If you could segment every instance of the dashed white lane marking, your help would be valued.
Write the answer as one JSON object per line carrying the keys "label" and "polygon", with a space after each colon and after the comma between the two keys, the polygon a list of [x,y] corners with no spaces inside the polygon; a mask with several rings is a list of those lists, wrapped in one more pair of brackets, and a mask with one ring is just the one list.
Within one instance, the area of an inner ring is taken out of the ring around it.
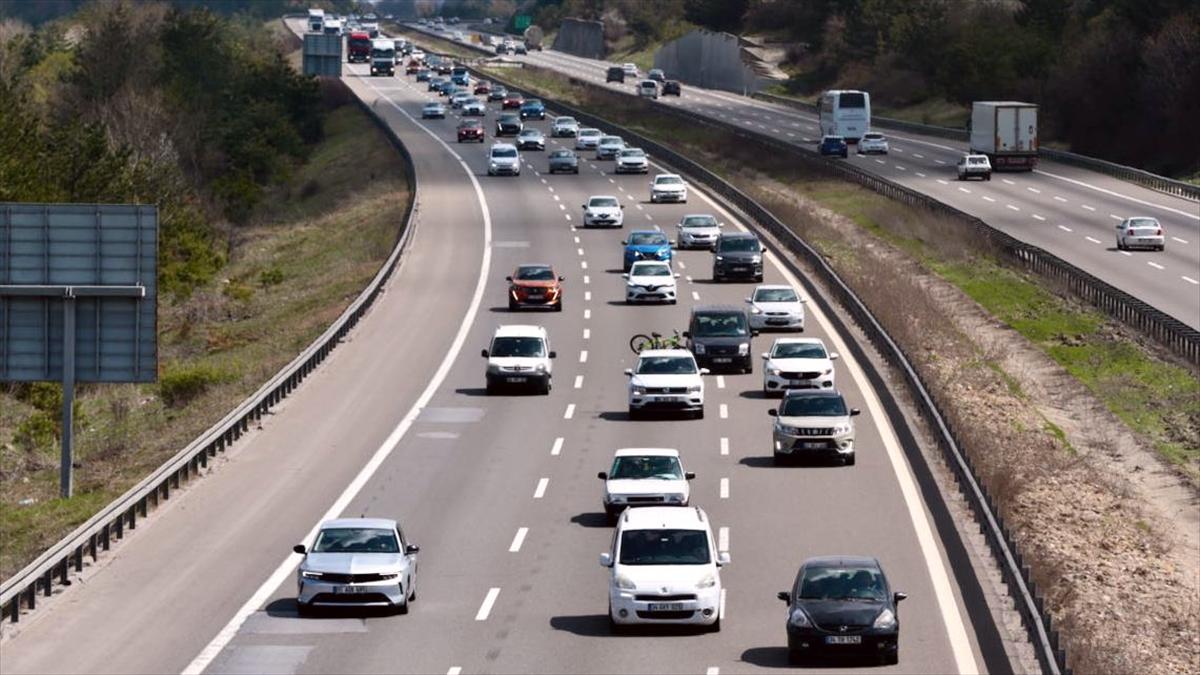
{"label": "dashed white lane marking", "polygon": [[590,328],[585,328],[583,331],[583,339],[586,340],[590,339]]}
{"label": "dashed white lane marking", "polygon": [[958,190],[964,193],[970,194],[972,192],[968,189],[963,187],[958,187]]}
{"label": "dashed white lane marking", "polygon": [[886,162],[883,160],[879,159],[875,159],[874,161],[879,164],[882,165],[886,165]]}
{"label": "dashed white lane marking", "polygon": [[1087,205],[1081,205],[1082,208],[1094,212],[1096,209],[1094,207]]}
{"label": "dashed white lane marking", "polygon": [[580,261],[581,263],[581,269],[588,269],[588,265],[586,260]]}
{"label": "dashed white lane marking", "polygon": [[556,202],[561,201],[559,196],[555,194],[556,195],[552,195],[554,199]]}
{"label": "dashed white lane marking", "polygon": [[1164,266],[1159,264],[1152,261],[1148,261],[1147,264],[1150,266],[1155,268],[1159,270],[1164,270],[1165,268]]}
{"label": "dashed white lane marking", "polygon": [[575,404],[572,403],[567,405],[564,414],[564,419],[572,419],[576,408]]}
{"label": "dashed white lane marking", "polygon": [[574,243],[579,244],[581,240],[579,236],[574,236]]}
{"label": "dashed white lane marking", "polygon": [[640,204],[635,204],[635,207],[639,210],[644,210],[643,206]]}
{"label": "dashed white lane marking", "polygon": [[728,419],[728,408],[727,404],[723,403],[719,407],[719,417],[722,419]]}
{"label": "dashed white lane marking", "polygon": [[1057,227],[1062,230],[1066,232],[1071,232],[1074,231],[1070,228],[1062,225],[1058,225]]}
{"label": "dashed white lane marking", "polygon": [[1014,205],[1010,204],[1005,204],[1006,208],[1016,211],[1020,211],[1020,208]]}
{"label": "dashed white lane marking", "polygon": [[547,184],[548,183],[546,179],[544,178],[542,178],[540,179],[543,184]]}
{"label": "dashed white lane marking", "polygon": [[925,178],[926,176],[927,175],[921,172],[915,172],[915,173],[918,177]]}
{"label": "dashed white lane marking", "polygon": [[693,290],[692,295],[693,300],[697,301],[700,299],[699,294],[698,292],[694,291]]}
{"label": "dashed white lane marking", "polygon": [[560,202],[558,205],[560,209],[561,210],[565,211],[566,209],[565,205]]}
{"label": "dashed white lane marking", "polygon": [[624,187],[622,186],[618,186],[618,190],[622,192],[624,192],[626,191]]}
{"label": "dashed white lane marking", "polygon": [[681,259],[678,263],[679,268],[682,269],[686,269],[686,265],[685,264]]}
{"label": "dashed white lane marking", "polygon": [[795,137],[795,134],[792,132],[787,132],[787,134],[786,135],[790,137]]}
{"label": "dashed white lane marking", "polygon": [[652,220],[652,218],[650,214],[644,214],[646,219],[648,220]]}
{"label": "dashed white lane marking", "polygon": [[458,666],[453,666],[448,669],[446,675],[461,675],[462,668]]}
{"label": "dashed white lane marking", "polygon": [[718,551],[729,551],[729,527],[720,527],[718,533]]}
{"label": "dashed white lane marking", "polygon": [[583,384],[584,379],[584,375],[576,375],[574,383],[574,389],[581,389]]}
{"label": "dashed white lane marking", "polygon": [[913,157],[915,158],[922,159],[925,157],[921,154],[915,153],[913,153]]}
{"label": "dashed white lane marking", "polygon": [[584,319],[586,320],[591,318],[591,310],[589,309],[585,309],[584,314]]}
{"label": "dashed white lane marking", "polygon": [[719,490],[721,499],[729,499],[729,480],[726,476],[720,479],[720,485]]}
{"label": "dashed white lane marking", "polygon": [[1127,251],[1120,251],[1118,252],[1126,256],[1132,257],[1132,253]]}
{"label": "dashed white lane marking", "polygon": [[947,164],[946,163],[945,161],[938,159],[934,159],[935,163],[943,165]]}
{"label": "dashed white lane marking", "polygon": [[1109,213],[1109,217],[1118,220],[1124,220],[1121,216],[1114,214]]}
{"label": "dashed white lane marking", "polygon": [[583,256],[584,254],[584,249],[582,248],[577,248],[577,253],[579,256]]}
{"label": "dashed white lane marking", "polygon": [[1009,179],[1003,178],[1002,181],[1003,182],[1009,185],[1015,185],[1015,182]]}
{"label": "dashed white lane marking", "polygon": [[1188,244],[1188,241],[1177,237],[1172,236],[1171,239],[1179,243],[1184,244]]}
{"label": "dashed white lane marking", "polygon": [[1031,192],[1037,194],[1041,194],[1041,190],[1031,187],[1027,187],[1026,189]]}
{"label": "dashed white lane marking", "polygon": [[936,179],[936,181],[940,184],[944,185],[948,185],[949,184],[948,181],[941,179]]}
{"label": "dashed white lane marking", "polygon": [[1093,243],[1097,244],[1101,244],[1102,242],[1089,236],[1085,236],[1085,239]]}
{"label": "dashed white lane marking", "polygon": [[548,190],[552,193],[556,192],[555,191],[553,187],[548,187]]}
{"label": "dashed white lane marking", "polygon": [[717,385],[719,389],[724,389],[726,385],[725,379],[723,375],[717,375]]}
{"label": "dashed white lane marking", "polygon": [[612,178],[608,178],[609,182],[615,184],[615,180]]}
{"label": "dashed white lane marking", "polygon": [[989,202],[993,202],[997,201],[995,199],[988,196],[983,196],[982,199]]}
{"label": "dashed white lane marking", "polygon": [[590,284],[590,276],[588,275],[583,275],[583,283],[586,284]]}
{"label": "dashed white lane marking", "polygon": [[[589,291],[585,291],[585,301],[589,301],[592,299],[591,292]],[[585,316],[585,319],[590,317],[590,311],[589,309],[589,314]]]}
{"label": "dashed white lane marking", "polygon": [[729,453],[729,439],[726,437],[722,437],[720,440],[720,454],[726,457]]}
{"label": "dashed white lane marking", "polygon": [[519,551],[523,543],[528,532],[528,527],[520,527],[517,531],[510,545],[509,552],[515,553]]}
{"label": "dashed white lane marking", "polygon": [[475,621],[483,621],[487,620],[488,616],[496,601],[501,589],[498,587],[491,587],[487,593],[475,617]]}
{"label": "dashed white lane marking", "polygon": [[587,350],[580,350],[579,361],[581,363],[586,363],[588,358],[588,354]]}
{"label": "dashed white lane marking", "polygon": [[1182,279],[1194,285],[1200,285],[1200,281],[1191,278],[1186,276],[1181,276]]}
{"label": "dashed white lane marking", "polygon": [[900,171],[906,171],[906,168],[900,165],[896,165],[895,168]]}
{"label": "dashed white lane marking", "polygon": [[694,281],[691,275],[687,275],[686,277],[685,275],[685,279],[689,284],[694,282]]}
{"label": "dashed white lane marking", "polygon": [[1053,199],[1060,202],[1064,202],[1064,203],[1068,201],[1067,199],[1057,195],[1053,195]]}
{"label": "dashed white lane marking", "polygon": [[554,442],[552,446],[550,454],[553,456],[558,456],[561,452],[563,447],[564,441],[564,437],[557,437]]}
{"label": "dashed white lane marking", "polygon": [[549,479],[548,477],[541,477],[538,482],[533,497],[535,499],[540,499],[544,497],[548,485]]}

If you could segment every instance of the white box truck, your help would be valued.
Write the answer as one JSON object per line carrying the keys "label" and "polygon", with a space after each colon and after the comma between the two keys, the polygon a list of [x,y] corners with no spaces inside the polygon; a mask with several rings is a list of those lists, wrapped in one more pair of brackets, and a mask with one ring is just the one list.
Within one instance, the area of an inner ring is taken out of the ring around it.
{"label": "white box truck", "polygon": [[970,133],[970,149],[972,153],[988,155],[993,171],[1018,170],[1031,171],[1036,167],[1038,159],[1038,108],[1036,104],[1009,101],[978,101],[973,103]]}
{"label": "white box truck", "polygon": [[312,8],[308,10],[308,25],[310,32],[323,33],[325,15],[323,9]]}
{"label": "white box truck", "polygon": [[370,70],[372,76],[377,75],[394,76],[396,53],[395,42],[391,39],[373,39],[371,43]]}

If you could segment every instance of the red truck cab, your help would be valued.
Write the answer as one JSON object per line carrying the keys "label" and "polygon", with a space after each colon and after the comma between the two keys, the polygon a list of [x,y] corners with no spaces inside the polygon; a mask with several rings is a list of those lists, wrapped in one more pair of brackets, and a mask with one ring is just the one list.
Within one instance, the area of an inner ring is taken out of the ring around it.
{"label": "red truck cab", "polygon": [[365,63],[369,61],[371,48],[371,39],[369,33],[365,32],[356,31],[350,33],[347,41],[348,47],[348,62],[353,63],[360,62]]}

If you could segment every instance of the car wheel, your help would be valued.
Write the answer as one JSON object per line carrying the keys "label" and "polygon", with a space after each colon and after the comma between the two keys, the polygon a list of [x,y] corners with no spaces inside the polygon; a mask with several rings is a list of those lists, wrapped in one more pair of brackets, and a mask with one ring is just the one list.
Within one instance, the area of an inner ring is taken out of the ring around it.
{"label": "car wheel", "polygon": [[519,307],[519,305],[510,299],[508,305],[509,310],[512,311],[516,311]]}
{"label": "car wheel", "polygon": [[494,382],[488,381],[486,384],[485,390],[488,395],[494,395],[497,393],[498,387]]}
{"label": "car wheel", "polygon": [[706,627],[706,632],[711,633],[716,633],[720,632],[721,628],[721,619],[718,617],[716,621],[711,625]]}
{"label": "car wheel", "polygon": [[627,627],[618,623],[613,619],[612,610],[610,605],[608,613],[610,632],[614,635],[623,635],[627,634]]}
{"label": "car wheel", "polygon": [[1116,248],[1120,251],[1126,250],[1125,249],[1125,247],[1121,239],[1117,239],[1116,242]]}
{"label": "car wheel", "polygon": [[844,458],[843,462],[844,466],[854,466],[856,462],[856,457],[854,453],[851,453]]}
{"label": "car wheel", "polygon": [[788,464],[788,457],[784,455],[777,453],[773,453],[773,466],[784,466]]}
{"label": "car wheel", "polygon": [[552,381],[548,378],[542,386],[541,393],[543,395],[549,395],[551,391],[552,387]]}
{"label": "car wheel", "polygon": [[880,665],[897,665],[899,661],[898,656],[898,649],[896,652],[886,653],[880,656]]}
{"label": "car wheel", "polygon": [[637,420],[641,418],[641,411],[636,408],[630,407],[628,410],[628,418],[631,420]]}
{"label": "car wheel", "polygon": [[561,300],[560,302],[555,305],[554,310],[554,311],[559,312],[563,311],[563,304]]}
{"label": "car wheel", "polygon": [[297,614],[301,617],[310,617],[314,615],[314,608],[309,604],[297,601]]}
{"label": "car wheel", "polygon": [[406,597],[405,601],[399,604],[395,608],[395,613],[399,615],[407,615],[409,611],[409,605]]}
{"label": "car wheel", "polygon": [[764,275],[760,274],[755,277],[755,281],[761,283],[764,279]]}
{"label": "car wheel", "polygon": [[704,419],[704,411],[703,407],[696,411],[695,416],[694,414],[695,419]]}
{"label": "car wheel", "polygon": [[801,665],[804,661],[804,657],[803,653],[798,650],[788,650],[788,661],[790,665]]}

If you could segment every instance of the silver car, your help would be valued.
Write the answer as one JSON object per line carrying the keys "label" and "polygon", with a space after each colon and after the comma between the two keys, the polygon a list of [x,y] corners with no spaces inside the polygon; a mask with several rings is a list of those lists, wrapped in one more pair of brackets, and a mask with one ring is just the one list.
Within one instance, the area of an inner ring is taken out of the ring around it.
{"label": "silver car", "polygon": [[311,548],[301,544],[295,546],[294,551],[304,556],[297,572],[297,605],[300,613],[305,614],[317,607],[389,607],[401,614],[407,613],[409,604],[416,599],[417,559],[419,547],[407,542],[402,531],[394,520],[377,518],[348,518],[328,521],[321,524]]}
{"label": "silver car", "polygon": [[778,409],[768,410],[769,415],[776,418],[773,430],[773,455],[775,464],[781,464],[791,458],[828,458],[838,460],[845,466],[855,465],[854,428],[852,418],[861,412],[857,409],[848,407],[842,395],[833,389],[795,389],[786,391]]}
{"label": "silver car", "polygon": [[615,159],[620,151],[626,146],[622,138],[615,136],[604,136],[599,141],[596,147],[596,154],[595,158],[598,160]]}
{"label": "silver car", "polygon": [[858,144],[857,150],[859,154],[880,154],[887,155],[889,150],[889,145],[885,136],[879,132],[868,132],[863,135]]}
{"label": "silver car", "polygon": [[555,118],[552,123],[551,130],[552,136],[557,137],[575,137],[580,129],[578,123],[575,118],[568,116],[561,116]]}

